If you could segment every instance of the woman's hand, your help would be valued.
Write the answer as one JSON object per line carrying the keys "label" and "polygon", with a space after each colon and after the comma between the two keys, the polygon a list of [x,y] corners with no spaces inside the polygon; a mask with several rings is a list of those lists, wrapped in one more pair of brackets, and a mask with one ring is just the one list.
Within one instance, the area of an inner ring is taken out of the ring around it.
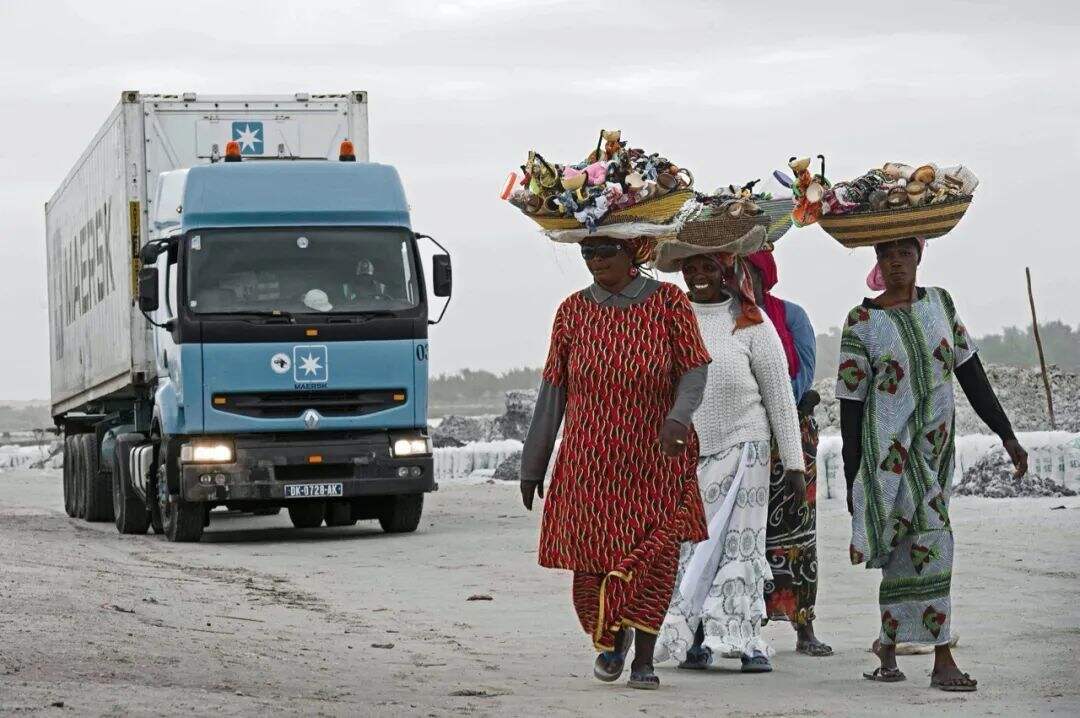
{"label": "woman's hand", "polygon": [[683,453],[686,449],[689,433],[688,427],[672,419],[666,419],[663,425],[660,434],[660,442],[663,453],[669,456],[674,457]]}
{"label": "woman's hand", "polygon": [[1013,478],[1018,480],[1022,478],[1026,475],[1028,468],[1028,454],[1014,437],[1003,441],[1003,445],[1016,470]]}
{"label": "woman's hand", "polygon": [[535,494],[543,500],[544,492],[543,480],[528,480],[522,479],[520,482],[520,489],[524,507],[531,512]]}
{"label": "woman's hand", "polygon": [[795,470],[786,470],[784,477],[795,499],[796,506],[801,506],[806,503],[806,485],[804,472]]}

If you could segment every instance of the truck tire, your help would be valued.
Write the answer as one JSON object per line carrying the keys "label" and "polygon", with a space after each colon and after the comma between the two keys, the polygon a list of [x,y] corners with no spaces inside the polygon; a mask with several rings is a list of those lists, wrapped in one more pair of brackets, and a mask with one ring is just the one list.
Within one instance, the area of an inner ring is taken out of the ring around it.
{"label": "truck tire", "polygon": [[357,519],[352,518],[352,507],[350,502],[344,501],[336,501],[326,503],[325,516],[325,522],[327,527],[342,526],[352,526],[357,523]]}
{"label": "truck tire", "polygon": [[134,488],[131,481],[129,460],[131,450],[143,442],[144,438],[138,434],[131,435],[127,434],[117,437],[113,458],[112,485],[112,498],[115,526],[120,534],[146,534],[149,522],[149,517],[146,504]]}
{"label": "truck tire", "polygon": [[413,494],[409,495],[399,495],[388,498],[386,505],[378,520],[385,533],[410,533],[416,531],[421,518],[423,506],[423,494]]}
{"label": "truck tire", "polygon": [[201,540],[206,520],[206,505],[199,503],[193,503],[185,500],[178,494],[162,494],[161,512],[164,535],[171,542],[197,542]]}
{"label": "truck tire", "polygon": [[295,503],[288,505],[288,514],[293,525],[297,528],[315,528],[321,526],[324,520],[326,507],[324,502],[320,501],[307,501],[305,502]]}
{"label": "truck tire", "polygon": [[111,483],[107,482],[100,469],[100,450],[95,433],[81,434],[79,438],[83,443],[83,453],[87,468],[86,475],[87,482],[86,491],[85,517],[87,521],[96,522],[113,521],[111,493]]}
{"label": "truck tire", "polygon": [[85,462],[83,456],[83,444],[78,434],[72,437],[72,480],[74,518],[85,518]]}
{"label": "truck tire", "polygon": [[75,436],[67,435],[64,438],[63,461],[63,493],[65,513],[70,517],[75,516],[75,506],[74,483],[73,478],[75,473],[73,464],[75,459],[73,445]]}

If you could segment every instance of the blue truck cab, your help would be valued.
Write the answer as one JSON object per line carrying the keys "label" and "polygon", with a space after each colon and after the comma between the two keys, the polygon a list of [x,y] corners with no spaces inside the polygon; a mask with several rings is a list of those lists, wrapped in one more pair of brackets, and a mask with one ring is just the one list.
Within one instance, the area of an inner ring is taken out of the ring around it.
{"label": "blue truck cab", "polygon": [[[387,532],[413,531],[419,523],[425,493],[436,489],[427,420],[429,293],[405,194],[396,169],[383,164],[349,161],[225,161],[167,173],[161,177],[149,242],[141,250],[137,303],[152,327],[157,379],[132,425],[115,427],[107,438],[126,461],[114,503],[118,528],[126,521],[137,531],[148,520],[171,540],[198,541],[215,505],[270,514],[285,506],[295,527],[350,525],[361,519],[378,519]],[[448,298],[451,284],[449,255],[434,256],[431,294]]]}

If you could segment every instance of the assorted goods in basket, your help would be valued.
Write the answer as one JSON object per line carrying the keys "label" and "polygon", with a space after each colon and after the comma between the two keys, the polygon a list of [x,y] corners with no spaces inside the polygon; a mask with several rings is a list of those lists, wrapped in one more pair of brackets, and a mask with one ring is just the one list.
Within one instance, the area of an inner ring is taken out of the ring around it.
{"label": "assorted goods in basket", "polygon": [[521,177],[515,172],[510,173],[501,196],[523,212],[546,230],[565,230],[584,229],[591,233],[599,226],[621,223],[647,223],[660,225],[670,222],[692,195],[693,175],[688,169],[678,166],[659,154],[628,147],[619,130],[602,130],[595,148],[581,161],[569,165],[550,162],[538,152],[530,150],[526,163],[521,166]]}
{"label": "assorted goods in basket", "polygon": [[914,236],[926,239],[942,236],[955,227],[971,203],[978,179],[970,169],[962,165],[946,167],[929,164],[918,166],[889,162],[850,181],[831,184],[826,177],[824,156],[819,155],[820,171],[814,175],[810,173],[811,158],[791,158],[789,165],[794,177],[782,172],[773,173],[776,179],[792,189],[795,205],[792,211],[793,222],[799,227],[818,222],[826,232],[846,246],[857,247]]}

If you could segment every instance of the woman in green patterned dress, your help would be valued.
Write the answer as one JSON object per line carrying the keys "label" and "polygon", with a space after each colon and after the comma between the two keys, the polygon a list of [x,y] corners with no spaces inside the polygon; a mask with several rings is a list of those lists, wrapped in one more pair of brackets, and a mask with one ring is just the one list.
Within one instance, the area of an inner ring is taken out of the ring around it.
{"label": "woman in green patterned dress", "polygon": [[852,309],[844,324],[836,395],[841,401],[841,426],[849,511],[852,515],[851,562],[883,570],[879,593],[881,629],[876,652],[882,664],[865,677],[889,683],[906,679],[896,664],[895,645],[901,642],[935,645],[935,662],[930,686],[949,691],[976,691],[977,682],[957,667],[949,647],[952,614],[950,598],[953,539],[948,507],[954,464],[954,374],[979,417],[999,436],[1020,477],[1027,471],[1027,457],[990,385],[967,332],[948,293],[944,289],[916,287],[916,271],[922,254],[922,242],[911,237],[875,246],[884,292]]}

